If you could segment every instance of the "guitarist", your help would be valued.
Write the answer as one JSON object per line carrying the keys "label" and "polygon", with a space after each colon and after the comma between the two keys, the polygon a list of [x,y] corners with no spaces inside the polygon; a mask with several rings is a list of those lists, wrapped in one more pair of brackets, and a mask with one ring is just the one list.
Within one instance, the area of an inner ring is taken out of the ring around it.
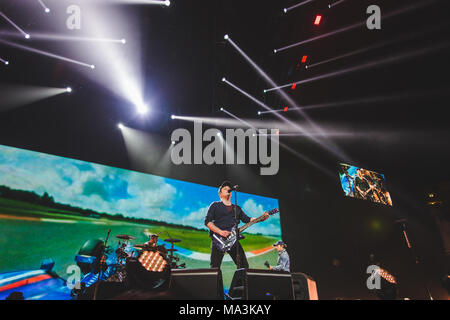
{"label": "guitarist", "polygon": [[[231,192],[232,186],[229,181],[224,181],[220,186],[218,191],[219,197],[221,201],[213,202],[209,208],[204,223],[210,230],[210,237],[215,233],[223,237],[227,237],[230,233],[229,231],[235,224],[234,206],[231,202]],[[243,249],[238,240],[235,245],[228,251],[234,262],[238,268],[248,268],[249,266]],[[211,247],[210,268],[220,268],[224,255],[212,242]],[[254,220],[256,218],[251,218],[246,215],[238,205],[237,208],[237,216],[240,221],[247,223]],[[240,261],[237,261],[237,255],[239,249]],[[266,219],[270,216],[265,211]]]}
{"label": "guitarist", "polygon": [[283,271],[290,272],[290,259],[286,249],[287,247],[286,242],[285,244],[282,240],[278,241],[274,244],[273,245],[278,253],[278,257],[277,266],[270,266],[266,261],[266,265],[270,270],[279,271]]}

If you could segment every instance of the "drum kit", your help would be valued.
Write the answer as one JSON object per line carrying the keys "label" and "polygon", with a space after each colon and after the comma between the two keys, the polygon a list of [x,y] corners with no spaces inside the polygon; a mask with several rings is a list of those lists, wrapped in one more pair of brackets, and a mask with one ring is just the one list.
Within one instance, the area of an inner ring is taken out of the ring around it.
{"label": "drum kit", "polygon": [[131,244],[135,237],[127,234],[122,234],[115,236],[118,240],[117,248],[114,252],[117,266],[116,270],[107,281],[122,282],[126,281],[128,283],[146,289],[156,289],[164,286],[168,282],[171,273],[171,269],[185,268],[185,263],[178,264],[180,258],[173,254],[179,249],[174,248],[174,243],[178,243],[182,240],[172,238],[166,239],[163,241],[171,244],[171,248],[167,249],[164,244],[158,244],[159,234],[148,234],[149,240],[142,244]]}
{"label": "drum kit", "polygon": [[185,264],[178,264],[180,258],[173,254],[179,249],[174,248],[174,244],[182,241],[174,238],[164,239],[163,241],[171,244],[171,248],[167,249],[165,244],[158,245],[158,241],[159,237],[158,234],[149,234],[149,241],[142,244],[134,244],[130,243],[136,238],[133,236],[125,234],[120,234],[115,237],[118,239],[117,249],[114,251],[116,259],[116,266],[124,265],[128,259],[135,258],[139,259],[150,255],[150,252],[155,253],[151,256],[159,256],[162,260],[166,261],[167,266],[173,269],[185,268]]}
{"label": "drum kit", "polygon": [[178,265],[179,257],[175,256],[174,252],[178,251],[173,244],[181,242],[181,240],[172,238],[165,239],[164,242],[172,245],[168,250],[164,244],[158,244],[159,234],[148,234],[149,240],[142,244],[132,244],[136,237],[126,234],[122,234],[116,235],[117,245],[108,245],[108,240],[111,230],[108,230],[108,234],[105,241],[99,239],[87,241],[76,257],[77,264],[83,266],[85,275],[80,282],[80,287],[72,289],[71,295],[80,299],[97,299],[100,286],[104,287],[149,290],[157,290],[167,288],[170,282],[171,274],[172,269],[186,268],[185,263]]}

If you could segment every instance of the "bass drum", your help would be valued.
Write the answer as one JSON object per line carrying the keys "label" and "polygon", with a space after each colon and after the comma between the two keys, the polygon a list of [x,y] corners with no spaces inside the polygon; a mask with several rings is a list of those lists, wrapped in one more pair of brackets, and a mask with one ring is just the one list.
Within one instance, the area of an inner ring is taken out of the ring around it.
{"label": "bass drum", "polygon": [[129,286],[135,287],[146,290],[162,290],[167,289],[170,281],[171,272],[170,265],[166,257],[157,251],[144,251],[136,258],[129,258],[126,263],[126,269]]}
{"label": "bass drum", "polygon": [[102,253],[104,249],[104,241],[100,239],[93,239],[86,241],[77,254],[80,256],[91,257],[95,257],[94,264],[80,261],[77,261],[77,265],[80,267],[81,271],[85,274],[89,273],[93,269],[98,269],[100,258],[101,260]]}

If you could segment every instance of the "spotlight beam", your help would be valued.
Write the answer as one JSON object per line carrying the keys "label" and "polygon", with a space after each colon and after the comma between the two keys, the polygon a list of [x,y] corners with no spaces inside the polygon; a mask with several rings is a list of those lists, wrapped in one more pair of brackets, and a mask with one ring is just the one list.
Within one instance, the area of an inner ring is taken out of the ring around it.
{"label": "spotlight beam", "polygon": [[50,10],[45,4],[42,0],[38,0],[38,1],[46,13],[50,12]]}
{"label": "spotlight beam", "polygon": [[409,40],[415,37],[421,36],[426,34],[432,32],[438,31],[444,25],[440,25],[440,26],[426,30],[400,37],[371,46],[350,52],[341,55],[325,60],[312,64],[305,66],[308,70],[314,67],[321,65],[341,59],[352,56],[372,50],[380,48],[391,44]]}
{"label": "spotlight beam", "polygon": [[[233,47],[253,68],[266,82],[275,87],[278,86],[261,68],[228,36],[226,39]],[[328,150],[340,156],[340,158],[344,160],[348,160],[348,157],[336,146],[332,142],[328,142],[326,144],[316,141]],[[278,91],[278,92],[284,100],[288,102],[291,107],[298,108],[299,106],[294,102],[292,98],[282,91]],[[307,114],[301,112],[304,119],[312,126],[314,126],[317,131],[322,131],[319,126],[318,126],[309,118]],[[245,93],[241,89],[236,89],[260,105],[267,110],[273,110],[254,98]],[[291,122],[285,118],[280,116],[280,118],[286,122]]]}
{"label": "spotlight beam", "polygon": [[[427,95],[436,95],[448,92],[446,90],[441,88],[442,89],[438,89],[430,91],[425,91],[413,93],[408,92],[400,94],[395,95],[381,96],[365,98],[351,100],[341,101],[326,103],[307,105],[300,107],[302,110],[317,109],[344,106],[348,106],[365,104],[378,103],[389,101],[408,99],[408,100],[423,97]],[[280,112],[284,110],[282,109],[280,110],[274,110],[274,112]],[[259,113],[270,113],[267,111],[262,111]],[[292,108],[293,111],[298,109]]]}
{"label": "spotlight beam", "polygon": [[26,46],[8,41],[3,39],[0,39],[0,43],[19,49],[26,51],[35,53],[41,55],[60,60],[76,64],[87,67],[93,69],[95,68],[95,66],[91,64],[86,63],[72,59],[58,55],[44,51]]}
{"label": "spotlight beam", "polygon": [[23,35],[24,37],[28,39],[30,37],[28,33],[27,33],[17,25],[1,11],[0,12],[0,16],[1,16],[7,21]]}
{"label": "spotlight beam", "polygon": [[[334,178],[334,173],[330,170],[321,166],[314,161],[285,144],[278,139],[278,144],[285,149],[295,156],[301,159],[310,165],[320,170],[325,174],[332,178]],[[257,132],[259,131],[252,125],[246,121],[236,116],[230,112],[222,108],[222,112],[223,111],[230,116],[235,119],[239,121],[245,125],[253,129]],[[274,135],[268,134],[267,136],[272,140]],[[262,135],[260,134],[255,134],[258,135]]]}
{"label": "spotlight beam", "polygon": [[257,99],[240,88],[226,79],[224,78],[222,81],[229,85],[229,86],[233,88],[251,100],[262,107],[267,110],[272,110],[271,108],[262,102]]}
{"label": "spotlight beam", "polygon": [[331,8],[339,4],[342,4],[340,3],[347,1],[345,0],[340,0],[333,3],[331,3],[327,6],[330,8]]}
{"label": "spotlight beam", "polygon": [[292,86],[294,84],[298,85],[315,81],[329,78],[346,74],[354,72],[368,69],[381,66],[395,62],[405,59],[413,58],[419,56],[438,50],[442,49],[450,45],[450,42],[446,42],[436,46],[422,49],[411,52],[407,52],[396,56],[374,61],[360,65],[351,67],[346,69],[343,69],[326,74],[321,75],[307,79],[302,80],[279,86],[273,88],[265,89],[264,92],[268,92],[278,90]]}
{"label": "spotlight beam", "polygon": [[[334,172],[328,169],[321,166],[320,165],[303,154],[293,149],[286,144],[282,142],[278,138],[278,144],[283,148],[291,153],[298,158],[302,159],[304,161],[310,165],[318,169],[328,176],[334,179]],[[241,119],[230,112],[224,109],[221,111],[223,111],[230,116],[234,118],[253,129],[257,130],[256,128],[246,121],[242,119]],[[270,134],[266,134],[271,140],[274,135]],[[258,133],[257,133],[256,135],[263,135]]]}
{"label": "spotlight beam", "polygon": [[126,4],[139,4],[146,5],[144,4],[151,5],[159,5],[170,6],[171,2],[168,0],[126,0],[112,0],[115,2]]}
{"label": "spotlight beam", "polygon": [[[349,26],[315,37],[305,40],[289,45],[280,48],[274,49],[274,53],[278,53],[308,43],[318,40],[326,38],[340,33],[355,29],[362,26],[366,26],[366,20],[359,22]],[[383,21],[389,18],[426,6],[436,1],[437,0],[428,0],[430,1],[425,1],[415,5],[397,10],[383,15]]]}
{"label": "spotlight beam", "polygon": [[230,116],[237,120],[241,122],[245,125],[251,128],[253,128],[255,127],[248,122],[236,116],[230,112],[223,108],[221,110]]}
{"label": "spotlight beam", "polygon": [[[33,33],[33,39],[45,40],[52,41],[73,41],[92,42],[109,43],[126,44],[126,39],[122,38],[121,39],[109,38],[98,38],[86,37],[70,36],[59,34],[37,33]],[[0,31],[0,35],[6,37],[12,37],[17,38],[20,36],[16,33],[4,31]]]}
{"label": "spotlight beam", "polygon": [[305,1],[304,1],[300,3],[294,5],[290,7],[284,9],[285,14],[286,13],[292,10],[293,9],[297,8],[313,1],[315,0],[307,0]]}
{"label": "spotlight beam", "polygon": [[15,108],[27,105],[38,102],[38,101],[66,93],[68,92],[66,88],[37,87],[33,86],[15,85],[0,84],[0,93],[1,97],[0,102],[0,112],[6,111]]}
{"label": "spotlight beam", "polygon": [[282,130],[285,132],[295,132],[295,128],[287,125],[283,122],[277,121],[266,121],[250,119],[245,120],[241,119],[219,118],[203,117],[181,116],[174,116],[173,120],[174,119],[183,121],[196,122],[201,122],[204,124],[213,126],[219,128],[234,128],[238,127],[243,123],[246,127],[255,128],[259,127],[262,128],[276,128]]}
{"label": "spotlight beam", "polygon": [[5,60],[1,58],[0,57],[0,62],[6,65],[9,65],[9,61]]}
{"label": "spotlight beam", "polygon": [[[335,145],[329,145],[320,140],[313,136],[308,134],[302,127],[293,122],[277,113],[273,114],[284,122],[287,123],[300,132],[306,133],[312,140],[321,146],[326,150],[333,153],[338,156],[342,159],[348,160],[348,157],[341,152]],[[273,110],[262,102],[257,99],[244,91],[224,78],[225,79],[221,80],[236,90],[268,111],[272,111]],[[308,121],[308,124],[312,126],[318,132],[322,133],[322,136],[326,136],[322,129],[316,126],[312,121]]]}
{"label": "spotlight beam", "polygon": [[[263,77],[266,82],[275,87],[278,85],[276,84],[253,60],[234,42],[229,36],[227,40],[230,42],[230,43],[247,62],[256,70],[259,75]],[[291,107],[298,108],[298,105],[294,102],[292,98],[282,91],[278,92],[282,97],[282,98],[288,102]],[[311,119],[305,114],[303,114],[303,116],[307,121],[309,123],[313,125],[314,125]],[[267,110],[271,110],[273,109],[269,108],[263,104],[261,105],[257,100],[250,98],[254,101],[258,103],[262,106]],[[316,129],[321,129],[317,127],[316,125]]]}
{"label": "spotlight beam", "polygon": [[[275,134],[269,133],[259,133],[255,135],[258,136],[276,136],[295,137],[306,137],[306,135],[302,133],[279,133]],[[333,133],[327,133],[328,136],[343,137],[353,137],[355,136],[354,132],[348,132],[338,133],[340,132],[335,133],[331,132]],[[321,136],[321,134],[312,134],[314,135]]]}

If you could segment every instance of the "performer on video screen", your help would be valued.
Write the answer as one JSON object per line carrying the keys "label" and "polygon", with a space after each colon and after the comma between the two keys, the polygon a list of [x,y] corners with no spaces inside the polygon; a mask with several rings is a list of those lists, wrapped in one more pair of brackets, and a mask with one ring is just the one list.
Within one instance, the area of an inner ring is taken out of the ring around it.
{"label": "performer on video screen", "polygon": [[287,246],[283,241],[277,241],[273,246],[275,247],[278,253],[278,257],[277,266],[268,266],[270,270],[279,271],[285,271],[290,272],[290,260],[289,255],[286,250]]}
{"label": "performer on video screen", "polygon": [[[231,201],[232,184],[228,181],[224,181],[220,186],[218,192],[221,201],[213,202],[209,208],[204,223],[210,230],[210,237],[215,233],[223,237],[230,235],[230,231],[236,223],[235,219],[234,206]],[[235,245],[228,251],[234,262],[238,268],[248,268],[249,266],[243,249],[238,240]],[[224,255],[211,241],[211,251],[210,264],[211,268],[220,268]],[[236,207],[238,220],[247,223],[256,219],[248,217],[239,206]],[[239,252],[240,261],[237,261],[238,250]],[[267,212],[265,212],[266,220],[269,216]]]}

